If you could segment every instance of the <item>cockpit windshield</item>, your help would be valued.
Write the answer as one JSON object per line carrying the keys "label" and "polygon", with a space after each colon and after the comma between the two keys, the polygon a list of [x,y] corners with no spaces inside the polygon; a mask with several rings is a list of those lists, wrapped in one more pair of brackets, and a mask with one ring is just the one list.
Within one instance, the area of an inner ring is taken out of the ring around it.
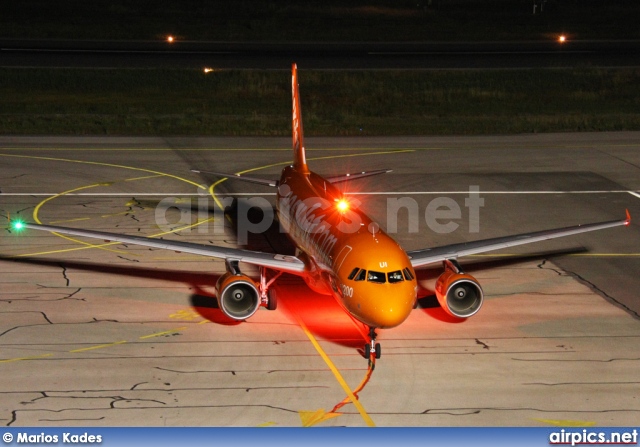
{"label": "cockpit windshield", "polygon": [[376,283],[385,283],[386,281],[386,277],[385,273],[372,271],[368,271],[367,280],[368,281]]}
{"label": "cockpit windshield", "polygon": [[391,284],[406,281],[404,280],[410,281],[414,279],[414,278],[408,268],[387,273],[361,269],[357,267],[352,270],[348,276],[348,280],[359,281],[367,281],[380,284],[386,283],[387,281]]}
{"label": "cockpit windshield", "polygon": [[398,271],[390,272],[388,274],[388,279],[389,283],[395,283],[400,282],[404,280],[402,273],[399,269]]}

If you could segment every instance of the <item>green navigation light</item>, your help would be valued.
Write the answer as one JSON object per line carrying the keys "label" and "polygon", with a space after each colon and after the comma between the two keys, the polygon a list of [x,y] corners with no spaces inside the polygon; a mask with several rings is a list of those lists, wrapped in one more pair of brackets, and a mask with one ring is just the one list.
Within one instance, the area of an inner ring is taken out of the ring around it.
{"label": "green navigation light", "polygon": [[13,221],[11,225],[14,230],[18,231],[22,231],[25,227],[23,222],[21,221]]}

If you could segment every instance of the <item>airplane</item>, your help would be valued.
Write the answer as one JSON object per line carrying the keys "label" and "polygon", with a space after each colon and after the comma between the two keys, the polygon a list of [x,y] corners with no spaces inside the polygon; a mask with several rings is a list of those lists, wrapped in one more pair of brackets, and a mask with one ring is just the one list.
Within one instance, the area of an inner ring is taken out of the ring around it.
{"label": "airplane", "polygon": [[[332,296],[352,318],[367,327],[369,340],[364,346],[364,355],[371,366],[381,355],[381,346],[376,341],[376,330],[396,327],[406,320],[416,305],[419,296],[415,270],[442,262],[443,271],[436,281],[435,294],[442,308],[449,314],[460,319],[470,318],[480,310],[484,299],[482,287],[474,277],[466,273],[457,260],[461,257],[561,237],[619,226],[629,226],[631,218],[627,209],[625,219],[587,224],[410,251],[406,251],[363,212],[351,206],[349,199],[337,188],[336,184],[388,172],[381,170],[325,178],[310,170],[306,160],[300,102],[297,68],[295,62],[292,66],[292,129],[293,163],[282,170],[279,181],[193,169],[197,173],[206,173],[259,184],[277,189],[276,210],[280,224],[296,247],[296,256],[112,233],[14,221],[11,226],[16,230],[25,228],[146,246],[224,259],[226,271],[217,281],[216,292],[219,309],[230,319],[241,321],[248,319],[262,306],[274,311],[277,306],[277,296],[271,286],[280,274],[286,273],[300,276],[313,291]],[[260,267],[260,277],[257,281],[242,273],[239,263],[246,263]]]}

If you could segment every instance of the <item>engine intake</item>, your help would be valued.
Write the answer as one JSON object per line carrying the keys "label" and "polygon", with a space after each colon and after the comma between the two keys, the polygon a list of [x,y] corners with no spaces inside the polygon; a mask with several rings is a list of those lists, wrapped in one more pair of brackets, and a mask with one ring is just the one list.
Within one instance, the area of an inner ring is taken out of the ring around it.
{"label": "engine intake", "polygon": [[234,274],[227,272],[218,279],[216,286],[216,293],[219,307],[224,314],[228,317],[235,320],[244,320],[252,316],[259,308],[261,304],[260,294],[254,282],[247,276],[240,274]]}
{"label": "engine intake", "polygon": [[483,302],[484,298],[482,288],[476,279],[471,275],[460,273],[447,269],[444,273],[439,276],[436,282],[435,291],[438,300],[441,306],[446,312],[455,317],[462,318],[467,318],[478,312]]}

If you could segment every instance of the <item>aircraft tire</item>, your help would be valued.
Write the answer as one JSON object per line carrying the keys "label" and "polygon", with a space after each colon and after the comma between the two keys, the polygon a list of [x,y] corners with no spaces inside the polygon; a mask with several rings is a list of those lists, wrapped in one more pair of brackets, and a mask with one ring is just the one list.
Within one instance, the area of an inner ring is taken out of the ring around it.
{"label": "aircraft tire", "polygon": [[275,290],[276,289],[270,289],[268,292],[268,300],[267,309],[270,310],[276,310],[277,306],[277,294]]}
{"label": "aircraft tire", "polygon": [[380,343],[376,343],[375,348],[375,358],[378,359],[381,357],[381,347]]}

